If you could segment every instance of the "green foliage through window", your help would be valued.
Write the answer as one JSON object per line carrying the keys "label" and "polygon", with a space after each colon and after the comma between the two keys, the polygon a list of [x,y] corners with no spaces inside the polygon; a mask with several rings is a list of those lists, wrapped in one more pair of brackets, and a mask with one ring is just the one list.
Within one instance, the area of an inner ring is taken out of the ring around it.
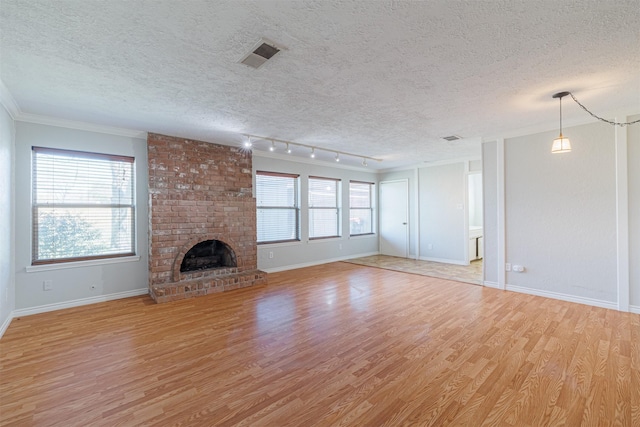
{"label": "green foliage through window", "polygon": [[133,158],[63,150],[34,147],[32,178],[33,182],[32,214],[33,218],[33,264],[128,255],[134,255],[134,224],[135,213],[133,171]]}

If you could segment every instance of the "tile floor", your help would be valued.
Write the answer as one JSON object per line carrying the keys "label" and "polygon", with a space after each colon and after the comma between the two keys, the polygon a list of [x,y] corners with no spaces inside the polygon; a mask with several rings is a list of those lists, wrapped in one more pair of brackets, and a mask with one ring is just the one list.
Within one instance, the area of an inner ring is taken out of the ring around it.
{"label": "tile floor", "polygon": [[395,257],[384,255],[376,255],[346,260],[345,262],[397,271],[452,280],[478,285],[482,285],[482,260],[473,261],[469,266],[442,263]]}

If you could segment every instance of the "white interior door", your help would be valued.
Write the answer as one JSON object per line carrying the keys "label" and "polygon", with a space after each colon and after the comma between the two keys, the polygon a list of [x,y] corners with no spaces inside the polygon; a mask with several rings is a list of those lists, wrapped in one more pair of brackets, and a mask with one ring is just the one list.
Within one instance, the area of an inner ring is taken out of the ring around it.
{"label": "white interior door", "polygon": [[408,257],[408,235],[409,231],[408,222],[408,180],[393,181],[381,182],[379,188],[379,220],[380,242],[380,254],[401,257]]}

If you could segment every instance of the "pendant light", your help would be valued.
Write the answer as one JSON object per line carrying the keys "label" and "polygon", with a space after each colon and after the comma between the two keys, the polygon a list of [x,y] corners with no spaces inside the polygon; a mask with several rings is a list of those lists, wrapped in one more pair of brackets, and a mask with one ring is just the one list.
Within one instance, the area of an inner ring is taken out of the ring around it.
{"label": "pendant light", "polygon": [[559,137],[554,140],[552,146],[551,153],[566,153],[571,151],[571,145],[569,139],[563,136],[562,131],[562,97],[569,95],[569,92],[558,92],[551,97],[555,98],[559,98],[560,106],[560,130]]}

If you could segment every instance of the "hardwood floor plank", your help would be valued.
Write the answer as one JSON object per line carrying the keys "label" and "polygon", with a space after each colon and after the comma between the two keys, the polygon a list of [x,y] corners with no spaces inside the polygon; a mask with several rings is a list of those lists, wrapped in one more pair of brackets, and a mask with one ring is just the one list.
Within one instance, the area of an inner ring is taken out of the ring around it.
{"label": "hardwood floor plank", "polygon": [[342,263],[269,274],[269,285],[159,305],[142,296],[14,319],[0,342],[0,426],[133,426],[140,425],[211,426],[413,426],[444,425],[477,426],[609,425],[640,426],[640,315],[631,314],[427,277]]}

